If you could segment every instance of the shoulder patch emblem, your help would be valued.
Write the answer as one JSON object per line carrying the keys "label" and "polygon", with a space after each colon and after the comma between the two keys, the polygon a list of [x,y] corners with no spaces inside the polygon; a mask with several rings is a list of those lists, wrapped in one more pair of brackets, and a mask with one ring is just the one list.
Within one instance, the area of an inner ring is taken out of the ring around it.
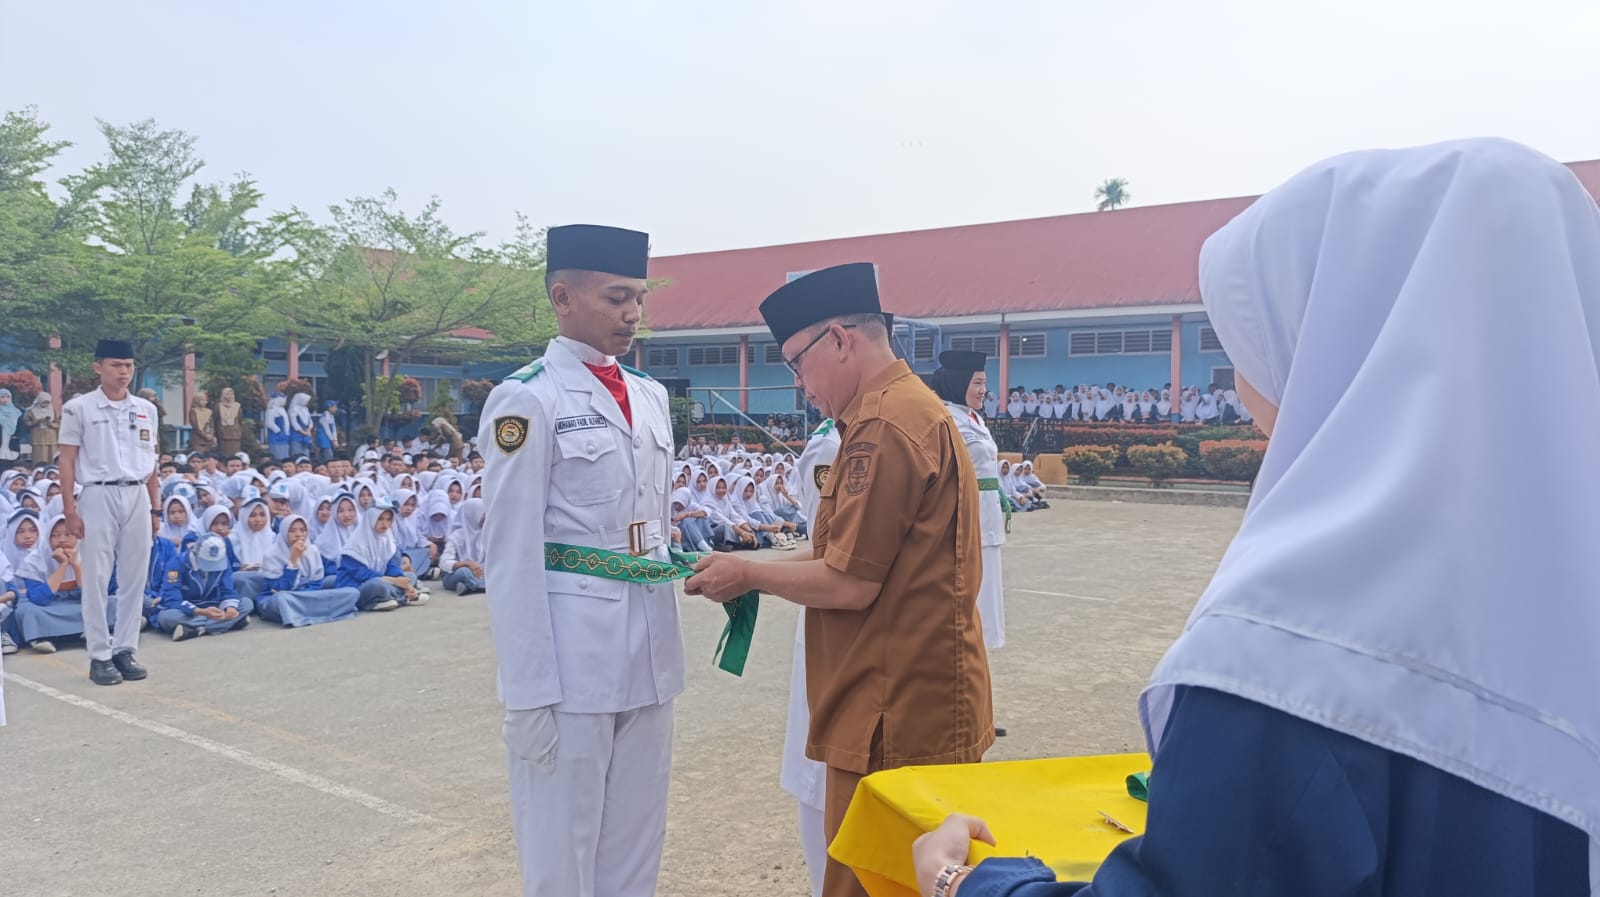
{"label": "shoulder patch emblem", "polygon": [[825,435],[832,430],[834,421],[830,418],[825,420],[811,433],[812,438]]}
{"label": "shoulder patch emblem", "polygon": [[505,454],[511,454],[518,450],[525,444],[529,431],[529,418],[522,416],[500,416],[493,420],[496,446]]}
{"label": "shoulder patch emblem", "polygon": [[820,464],[815,466],[813,474],[814,485],[818,491],[824,490],[831,474],[831,465],[824,464]]}
{"label": "shoulder patch emblem", "polygon": [[543,359],[541,358],[533,361],[514,372],[505,378],[506,381],[515,380],[521,382],[527,382],[536,377],[542,372],[544,364]]}

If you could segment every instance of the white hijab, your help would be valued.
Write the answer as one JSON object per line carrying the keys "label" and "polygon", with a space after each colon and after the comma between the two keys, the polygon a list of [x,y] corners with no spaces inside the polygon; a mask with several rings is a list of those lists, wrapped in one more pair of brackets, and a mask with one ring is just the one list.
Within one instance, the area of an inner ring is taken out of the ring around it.
{"label": "white hijab", "polygon": [[[1168,651],[1140,702],[1151,751],[1162,741],[1175,686],[1200,686],[1227,691],[1419,760],[1582,828],[1591,836],[1591,889],[1600,889],[1600,703],[1594,699],[1600,676],[1600,568],[1592,559],[1600,521],[1600,479],[1550,476],[1550,470],[1584,471],[1600,454],[1600,211],[1569,169],[1518,144],[1479,138],[1407,150],[1353,153],[1320,163],[1273,190],[1208,239],[1201,253],[1199,281],[1207,313],[1238,373],[1281,411],[1241,527],[1179,640]],[[1460,414],[1460,397],[1525,410],[1548,430],[1531,464],[1527,437],[1499,421]],[[1562,383],[1562,392],[1525,389],[1525,383]]]}
{"label": "white hijab", "polygon": [[[17,546],[15,541],[17,532],[24,520],[32,522],[37,529],[41,524],[40,517],[32,512],[24,510],[16,510],[9,516],[5,529],[3,546],[0,546],[0,551],[8,561],[14,570],[20,570],[23,562],[31,549],[23,549]],[[40,528],[40,539],[44,539],[44,530]]]}
{"label": "white hijab", "polygon": [[16,576],[20,579],[28,579],[46,583],[48,578],[61,565],[53,556],[50,535],[57,524],[65,524],[65,518],[58,516],[45,519],[40,528],[40,537],[34,548],[30,551],[16,570]]}
{"label": "white hijab", "polygon": [[394,515],[394,510],[385,504],[376,504],[363,511],[360,521],[355,525],[354,532],[344,546],[342,556],[351,558],[366,567],[382,575],[399,550],[392,527],[387,533],[379,534],[374,527],[383,513]]}
{"label": "white hijab", "polygon": [[[275,535],[271,528],[271,517],[270,510],[264,500],[258,498],[244,503],[241,507],[230,536],[241,564],[250,565],[262,565],[275,539]],[[255,507],[261,507],[268,512],[268,524],[259,531],[252,530],[249,523],[249,517]]]}
{"label": "white hijab", "polygon": [[324,567],[320,552],[309,539],[311,523],[296,513],[281,519],[279,531],[262,565],[262,571],[268,579],[280,578],[290,566],[289,532],[293,523],[299,521],[307,525],[308,542],[298,562],[293,565],[298,574],[295,585],[312,584],[318,588],[324,577]]}
{"label": "white hijab", "polygon": [[451,534],[451,538],[455,545],[458,560],[482,563],[484,559],[482,534],[485,511],[483,499],[466,499],[462,503],[457,516],[458,525]]}
{"label": "white hijab", "polygon": [[[184,537],[192,533],[198,534],[202,532],[200,528],[200,522],[189,500],[182,495],[175,494],[165,499],[162,504],[163,520],[159,537],[167,539],[177,545],[181,546]],[[182,526],[176,526],[167,519],[167,512],[171,505],[176,503],[181,505],[186,512],[186,524]]]}
{"label": "white hijab", "polygon": [[[352,494],[341,493],[333,498],[332,515],[316,537],[316,546],[326,561],[335,561],[343,554],[345,546],[359,529],[361,525],[361,512]],[[338,521],[338,511],[341,504],[348,502],[357,512],[356,521],[349,525],[340,525]]]}

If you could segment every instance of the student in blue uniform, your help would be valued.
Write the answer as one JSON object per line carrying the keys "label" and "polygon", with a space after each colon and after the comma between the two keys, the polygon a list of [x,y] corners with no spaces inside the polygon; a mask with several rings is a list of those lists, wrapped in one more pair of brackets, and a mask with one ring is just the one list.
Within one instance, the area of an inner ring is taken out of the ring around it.
{"label": "student in blue uniform", "polygon": [[239,596],[234,587],[226,540],[214,534],[189,536],[182,547],[178,567],[178,589],[165,591],[152,624],[161,631],[171,633],[175,642],[210,634],[216,634],[245,628],[254,606],[250,599]]}
{"label": "student in blue uniform", "polygon": [[[168,540],[159,537],[161,521],[152,515],[154,534],[146,581],[144,601],[144,617],[147,624],[153,626],[162,607],[181,600],[181,582],[183,555],[179,548]],[[210,511],[222,512],[221,521],[227,522],[226,508],[210,508],[203,519],[218,520]],[[224,532],[221,537],[227,538]]]}
{"label": "student in blue uniform", "polygon": [[78,539],[71,533],[64,517],[58,516],[46,521],[41,530],[45,535],[32,549],[16,572],[16,584],[22,588],[11,617],[12,635],[19,644],[38,653],[54,653],[56,649],[53,639],[82,636],[84,632],[81,584],[82,576],[78,553]]}
{"label": "student in blue uniform", "polygon": [[392,610],[403,604],[422,603],[416,588],[405,576],[400,563],[398,546],[392,533],[394,510],[383,504],[377,504],[363,512],[361,521],[343,548],[335,576],[334,588],[358,588],[360,595],[359,606],[361,610],[381,611]]}
{"label": "student in blue uniform", "polygon": [[[1249,894],[1295,897],[1587,897],[1600,891],[1600,705],[1593,693],[1600,676],[1600,567],[1592,559],[1600,524],[1600,478],[1549,474],[1591,467],[1600,447],[1600,208],[1566,167],[1515,143],[1482,138],[1406,150],[1353,153],[1320,163],[1264,196],[1205,242],[1198,277],[1208,317],[1235,367],[1237,392],[1271,440],[1240,529],[1183,632],[1156,670],[1139,706],[1154,759],[1146,832],[1119,845],[1088,884],[1055,884],[1053,871],[1034,859],[990,859],[965,872],[970,838],[994,840],[978,820],[955,816],[914,850],[922,890],[971,897],[1232,897]],[[1459,414],[1461,395],[1495,408],[1514,405],[1543,423],[1537,449],[1502,422]],[[1526,382],[1572,384],[1570,392],[1526,391]]]}
{"label": "student in blue uniform", "polygon": [[311,539],[308,522],[297,514],[284,519],[264,566],[265,589],[257,600],[258,610],[263,619],[293,627],[340,621],[355,616],[360,594],[356,588],[322,588],[325,577],[321,555]]}

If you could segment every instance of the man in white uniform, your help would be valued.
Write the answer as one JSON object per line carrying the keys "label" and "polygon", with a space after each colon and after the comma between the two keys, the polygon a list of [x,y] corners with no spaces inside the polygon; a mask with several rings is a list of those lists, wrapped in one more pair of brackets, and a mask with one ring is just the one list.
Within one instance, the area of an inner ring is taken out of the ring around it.
{"label": "man in white uniform", "polygon": [[667,395],[660,385],[614,360],[630,350],[645,297],[648,236],[635,231],[574,224],[549,230],[547,289],[561,333],[542,357],[497,385],[485,404],[479,438],[486,457],[484,478],[487,587],[510,761],[511,795],[525,897],[650,897],[654,892],[664,837],[673,725],[672,702],[684,686],[684,658],[674,586],[652,565],[667,562],[672,441]]}
{"label": "man in white uniform", "polygon": [[[157,413],[153,404],[128,392],[134,376],[133,348],[128,341],[99,340],[92,365],[101,382],[98,389],[70,400],[63,407],[59,441],[63,512],[68,529],[80,539],[82,606],[85,637],[90,656],[90,679],[97,684],[110,685],[147,678],[147,671],[135,658],[153,535],[151,516],[159,505],[157,475]],[[114,570],[118,573],[119,594],[114,635],[108,629],[109,584]]]}

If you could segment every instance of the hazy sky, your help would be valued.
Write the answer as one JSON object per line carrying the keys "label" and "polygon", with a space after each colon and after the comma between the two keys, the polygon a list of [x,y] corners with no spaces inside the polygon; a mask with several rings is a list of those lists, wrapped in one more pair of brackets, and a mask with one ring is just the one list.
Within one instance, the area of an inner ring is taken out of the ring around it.
{"label": "hazy sky", "polygon": [[508,237],[518,210],[544,225],[588,220],[650,230],[657,255],[1088,211],[1094,186],[1106,177],[1127,177],[1136,206],[1260,192],[1317,159],[1345,150],[1489,134],[1518,139],[1564,161],[1600,157],[1600,3],[1595,0],[1426,0],[1074,2],[808,0],[797,2],[413,0],[244,3],[227,0],[4,0],[0,17],[0,109],[36,104],[58,138],[74,140],[63,167],[78,168],[104,153],[93,119],[124,123],[148,117],[197,134],[211,181],[247,170],[259,180],[272,210],[297,205],[321,216],[329,203],[394,187],[411,209],[437,194],[453,226]]}

